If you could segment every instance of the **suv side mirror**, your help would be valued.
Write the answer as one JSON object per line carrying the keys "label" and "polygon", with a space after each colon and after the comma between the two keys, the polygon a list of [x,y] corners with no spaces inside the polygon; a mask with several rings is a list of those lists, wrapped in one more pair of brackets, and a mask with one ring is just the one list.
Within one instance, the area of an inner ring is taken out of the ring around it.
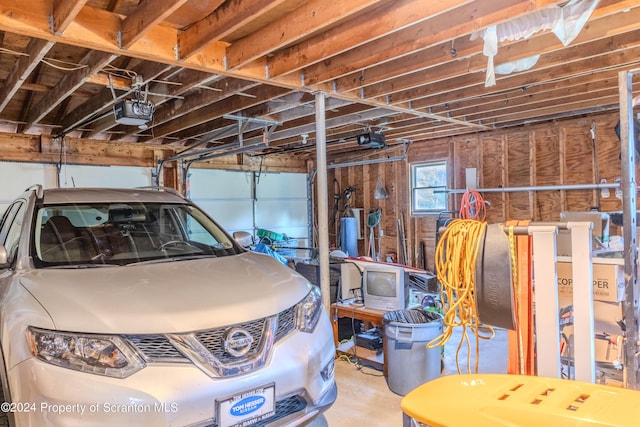
{"label": "suv side mirror", "polygon": [[254,242],[253,236],[249,233],[245,231],[236,231],[234,232],[233,233],[233,237],[236,242],[241,246],[244,248],[249,248]]}
{"label": "suv side mirror", "polygon": [[4,245],[0,245],[0,269],[8,268],[9,266],[8,260],[7,257],[7,251]]}

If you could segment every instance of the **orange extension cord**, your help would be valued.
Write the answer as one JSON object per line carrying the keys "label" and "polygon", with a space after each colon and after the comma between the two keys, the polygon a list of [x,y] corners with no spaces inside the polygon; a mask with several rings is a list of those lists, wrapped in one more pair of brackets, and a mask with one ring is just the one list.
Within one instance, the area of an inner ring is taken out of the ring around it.
{"label": "orange extension cord", "polygon": [[487,224],[484,220],[486,216],[486,210],[484,201],[481,195],[475,191],[468,191],[463,195],[460,213],[461,219],[455,219],[448,224],[436,247],[435,264],[438,279],[441,285],[441,298],[444,304],[443,327],[443,333],[428,343],[427,347],[431,348],[444,345],[451,337],[455,327],[462,327],[462,334],[456,352],[456,363],[459,374],[461,372],[459,357],[462,347],[466,343],[467,353],[467,371],[471,373],[471,343],[468,333],[475,335],[475,372],[478,371],[479,339],[491,339],[494,335],[493,329],[489,326],[485,326],[489,332],[490,336],[481,336],[479,329],[481,325],[478,317],[475,288],[475,272],[478,253]]}
{"label": "orange extension cord", "polygon": [[465,219],[473,219],[484,222],[486,218],[486,205],[484,200],[480,193],[474,190],[468,190],[462,195],[460,214],[460,218]]}

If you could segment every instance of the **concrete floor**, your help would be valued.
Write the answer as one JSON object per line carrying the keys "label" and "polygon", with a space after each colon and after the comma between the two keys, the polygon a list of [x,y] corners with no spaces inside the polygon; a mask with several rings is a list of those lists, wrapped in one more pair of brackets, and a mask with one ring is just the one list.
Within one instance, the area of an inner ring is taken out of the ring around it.
{"label": "concrete floor", "polygon": [[[371,427],[402,427],[402,412],[400,408],[400,402],[403,396],[397,394],[389,389],[387,381],[380,370],[349,361],[347,357],[337,358],[335,374],[338,387],[338,399],[330,409],[325,412],[324,416],[312,423],[311,427],[356,427],[364,425]],[[478,373],[506,373],[508,356],[507,334],[505,330],[498,329],[493,339],[480,341]],[[443,375],[455,375],[458,371],[456,365],[456,351],[461,335],[458,328],[445,346]],[[459,357],[462,372],[467,374],[467,351],[464,347],[460,352]],[[473,371],[475,358],[475,347],[471,348],[471,367]]]}

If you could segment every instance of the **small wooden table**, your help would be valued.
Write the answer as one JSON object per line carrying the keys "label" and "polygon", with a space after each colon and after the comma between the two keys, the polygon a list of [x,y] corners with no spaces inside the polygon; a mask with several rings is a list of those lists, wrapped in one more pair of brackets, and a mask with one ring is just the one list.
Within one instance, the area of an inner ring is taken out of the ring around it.
{"label": "small wooden table", "polygon": [[[387,376],[387,368],[384,362],[386,358],[386,350],[383,323],[383,318],[385,311],[370,309],[366,308],[360,304],[345,302],[338,302],[331,304],[330,315],[333,328],[335,344],[338,353],[345,353],[353,355],[352,348],[356,347],[356,356],[373,364],[382,367],[384,375]],[[369,325],[381,328],[383,332],[383,336],[382,340],[383,346],[383,351],[381,355],[374,351],[362,347],[355,346],[355,342],[344,344],[339,343],[338,319],[344,317],[362,321]]]}

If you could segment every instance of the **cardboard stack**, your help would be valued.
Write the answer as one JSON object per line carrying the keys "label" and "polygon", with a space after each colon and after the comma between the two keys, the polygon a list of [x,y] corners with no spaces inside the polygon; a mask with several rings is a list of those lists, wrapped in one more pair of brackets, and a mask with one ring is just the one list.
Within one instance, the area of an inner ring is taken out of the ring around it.
{"label": "cardboard stack", "polygon": [[[619,369],[620,365],[622,346],[617,344],[617,338],[624,334],[618,322],[622,319],[622,310],[621,303],[624,299],[624,260],[617,258],[593,258],[593,287],[594,309],[595,355],[597,366],[601,379],[608,383],[617,384],[622,381],[622,371]],[[558,298],[560,311],[572,305],[573,288],[571,259],[567,257],[558,257],[557,267],[558,279]],[[565,340],[562,357],[569,360],[573,358],[572,348],[573,342],[573,324],[560,328]]]}

